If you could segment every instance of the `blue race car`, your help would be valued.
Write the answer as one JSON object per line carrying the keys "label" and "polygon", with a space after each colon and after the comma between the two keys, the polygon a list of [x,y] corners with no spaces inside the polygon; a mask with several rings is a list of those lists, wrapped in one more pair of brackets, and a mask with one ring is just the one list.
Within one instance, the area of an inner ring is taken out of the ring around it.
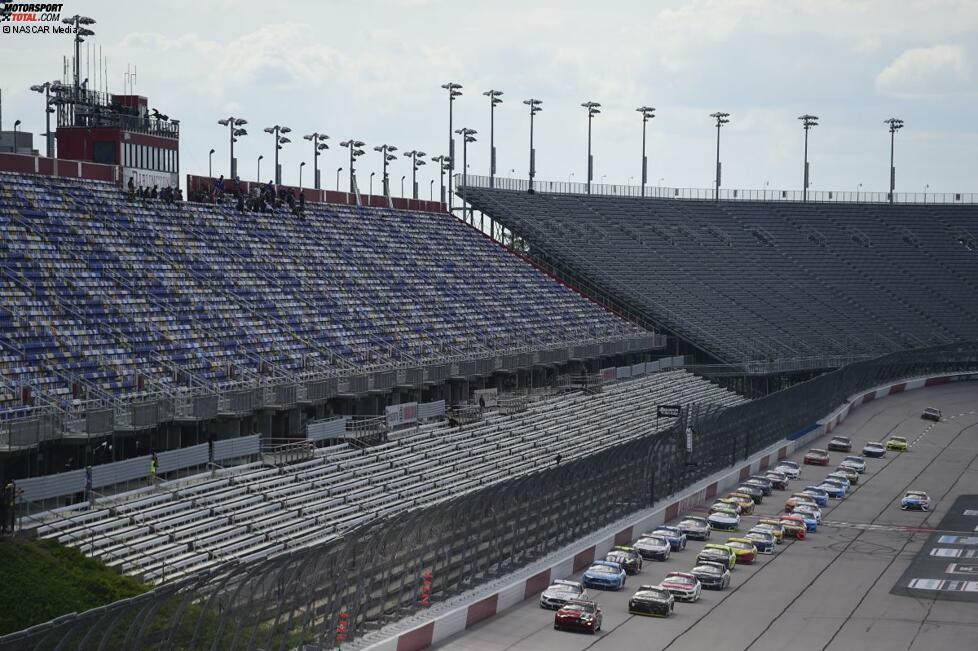
{"label": "blue race car", "polygon": [[926,492],[921,491],[911,490],[906,492],[905,496],[901,500],[901,509],[906,510],[916,510],[929,511],[930,499]]}
{"label": "blue race car", "polygon": [[817,487],[824,491],[830,497],[834,499],[841,499],[845,497],[845,488],[842,484],[829,480],[824,481]]}
{"label": "blue race car", "polygon": [[811,496],[819,507],[823,507],[828,505],[829,493],[823,486],[806,486],[802,491],[802,492]]}
{"label": "blue race car", "polygon": [[651,535],[661,536],[665,538],[669,541],[672,551],[681,551],[686,548],[687,536],[679,527],[662,525],[651,532]]}
{"label": "blue race car", "polygon": [[793,509],[792,513],[802,517],[806,527],[806,531],[810,533],[817,530],[818,521],[817,520],[812,512],[798,506]]}
{"label": "blue race car", "polygon": [[593,562],[589,568],[584,572],[582,579],[582,583],[585,588],[605,589],[618,591],[624,587],[626,579],[626,573],[620,564],[613,562],[597,560]]}

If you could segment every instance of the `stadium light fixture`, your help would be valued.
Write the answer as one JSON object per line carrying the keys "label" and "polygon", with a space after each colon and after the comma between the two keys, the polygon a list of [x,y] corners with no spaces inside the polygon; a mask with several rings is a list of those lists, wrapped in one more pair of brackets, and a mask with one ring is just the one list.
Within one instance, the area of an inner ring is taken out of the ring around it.
{"label": "stadium light fixture", "polygon": [[720,143],[720,131],[721,127],[729,123],[730,114],[726,112],[716,112],[709,115],[716,120],[717,135],[716,158],[715,200],[719,201],[719,196],[721,184]]}
{"label": "stadium light fixture", "polygon": [[273,125],[275,126],[265,128],[264,132],[273,135],[274,145],[275,185],[281,185],[281,169],[279,163],[279,151],[284,144],[288,144],[292,141],[282,134],[291,133],[291,128],[281,125]]}
{"label": "stadium light fixture", "polygon": [[439,169],[440,195],[440,203],[444,204],[446,200],[445,191],[445,185],[444,180],[445,172],[450,169],[450,160],[448,156],[443,155],[433,156],[432,161],[438,163]]}
{"label": "stadium light fixture", "polygon": [[412,163],[412,196],[416,201],[418,198],[418,187],[416,174],[419,167],[424,165],[427,163],[422,159],[427,155],[424,151],[413,150],[408,152],[404,152],[403,156],[411,159]]}
{"label": "stadium light fixture", "polygon": [[490,89],[489,91],[485,91],[483,95],[489,97],[490,101],[490,176],[489,187],[494,189],[494,178],[496,171],[496,150],[494,144],[494,113],[495,107],[504,102],[500,97],[504,94],[502,91]]}
{"label": "stadium light fixture", "polygon": [[209,168],[208,166],[209,171],[208,178],[213,178],[212,167],[212,162],[213,154],[215,153],[215,149],[211,148],[209,152]]}
{"label": "stadium light fixture", "polygon": [[641,196],[645,197],[645,187],[647,183],[647,167],[646,144],[646,126],[648,121],[655,117],[655,107],[643,106],[636,109],[636,111],[641,113],[642,117],[642,152],[641,175]]}
{"label": "stadium light fixture", "polygon": [[80,43],[84,41],[84,36],[93,36],[94,32],[90,29],[80,27],[83,25],[92,25],[97,23],[93,18],[76,14],[68,18],[63,18],[61,22],[68,25],[73,25],[75,34],[74,43],[75,48],[74,57],[74,85],[76,96],[81,86],[80,81]]}
{"label": "stadium light fixture", "polygon": [[433,188],[434,180],[433,177],[430,181],[429,186],[429,201],[433,201]]}
{"label": "stadium light fixture", "polygon": [[447,82],[440,87],[448,91],[449,101],[449,123],[448,127],[449,137],[449,148],[448,159],[449,165],[448,188],[448,205],[449,211],[451,214],[453,200],[451,192],[452,182],[452,173],[454,169],[453,159],[455,155],[454,151],[453,120],[453,105],[456,98],[461,96],[463,85],[453,82]]}
{"label": "stadium light fixture", "polygon": [[535,165],[534,132],[534,117],[538,112],[542,111],[542,100],[530,98],[522,102],[529,107],[530,125],[529,154],[529,174],[528,193],[534,193],[533,184],[536,170]]}
{"label": "stadium light fixture", "polygon": [[[355,159],[361,156],[366,152],[360,148],[367,144],[362,141],[350,139],[346,141],[341,142],[340,146],[345,147],[349,149],[349,164],[350,190],[351,194],[356,192]],[[339,168],[338,172],[343,168]],[[338,190],[338,182],[337,187]]]}
{"label": "stadium light fixture", "polygon": [[260,172],[261,162],[263,158],[263,155],[258,155],[257,159],[256,182],[261,183],[261,176]]}
{"label": "stadium light fixture", "polygon": [[314,157],[314,189],[320,190],[320,176],[318,168],[318,159],[322,151],[327,150],[329,145],[323,141],[330,139],[328,135],[316,132],[303,136],[303,138],[313,143]]}
{"label": "stadium light fixture", "polygon": [[473,220],[472,213],[467,203],[467,189],[468,183],[467,178],[468,174],[467,155],[467,145],[476,141],[475,135],[478,134],[476,130],[469,128],[460,128],[454,132],[462,137],[463,145],[463,182],[462,195],[463,204],[462,208],[463,212],[463,223],[465,219],[467,211],[471,226]]}
{"label": "stadium light fixture", "polygon": [[373,147],[373,150],[382,154],[383,170],[382,181],[383,193],[385,197],[390,198],[388,164],[397,157],[392,153],[399,149],[395,146],[384,144]]}
{"label": "stadium light fixture", "polygon": [[372,187],[373,179],[375,175],[375,172],[371,172],[370,176],[369,177],[369,190],[368,194],[372,197],[373,196],[372,191]]}
{"label": "stadium light fixture", "polygon": [[13,145],[16,154],[17,146],[17,138],[16,138],[19,126],[22,124],[21,120],[17,119],[14,123],[13,128],[14,137],[14,141]]}
{"label": "stadium light fixture", "polygon": [[809,165],[807,156],[808,148],[808,140],[809,130],[813,127],[818,125],[818,116],[807,114],[798,117],[802,122],[805,134],[804,139],[804,157],[803,180],[803,201],[807,199],[807,192],[809,185]]}
{"label": "stadium light fixture", "polygon": [[54,86],[52,82],[44,82],[44,83],[30,86],[30,90],[36,92],[44,94],[45,98],[46,150],[46,154],[48,158],[54,158],[54,145],[53,134],[51,131],[50,116],[54,111],[50,95],[50,89]]}
{"label": "stadium light fixture", "polygon": [[302,187],[303,189],[302,181],[302,177],[303,169],[306,164],[306,162],[305,161],[301,161],[299,167],[299,185],[300,195],[302,192]]}
{"label": "stadium light fixture", "polygon": [[588,119],[588,134],[587,157],[587,194],[591,194],[591,185],[593,178],[592,132],[592,121],[594,116],[600,113],[600,103],[588,101],[581,104],[587,111]]}
{"label": "stadium light fixture", "polygon": [[890,203],[894,203],[895,181],[894,152],[895,134],[898,130],[903,128],[905,122],[901,119],[892,117],[883,122],[889,125],[889,130],[891,137],[890,170],[889,199]]}
{"label": "stadium light fixture", "polygon": [[247,135],[247,131],[241,127],[247,124],[246,120],[232,116],[220,119],[216,122],[222,126],[228,127],[229,131],[229,156],[230,162],[229,167],[231,179],[237,176],[236,162],[234,156],[234,144],[240,136]]}
{"label": "stadium light fixture", "polygon": [[336,191],[339,191],[339,186],[340,174],[343,169],[342,167],[338,167],[336,171]]}

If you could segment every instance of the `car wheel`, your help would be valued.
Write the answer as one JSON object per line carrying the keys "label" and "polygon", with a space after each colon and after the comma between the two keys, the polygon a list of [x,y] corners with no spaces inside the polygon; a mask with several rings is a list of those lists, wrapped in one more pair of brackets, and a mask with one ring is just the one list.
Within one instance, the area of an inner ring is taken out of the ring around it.
{"label": "car wheel", "polygon": [[560,630],[560,627],[556,624],[554,624],[554,630]]}

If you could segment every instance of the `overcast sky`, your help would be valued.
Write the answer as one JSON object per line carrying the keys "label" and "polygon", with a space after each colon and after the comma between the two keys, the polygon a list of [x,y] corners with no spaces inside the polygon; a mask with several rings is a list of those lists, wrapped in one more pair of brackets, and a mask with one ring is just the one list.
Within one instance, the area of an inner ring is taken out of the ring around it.
{"label": "overcast sky", "polygon": [[[227,134],[215,121],[228,114],[247,118],[249,134],[236,146],[242,178],[254,178],[256,156],[264,154],[262,177],[271,177],[272,141],[261,129],[274,124],[289,125],[298,137],[283,150],[284,182],[297,183],[299,161],[308,160],[305,184],[310,185],[311,145],[300,136],[317,130],[333,137],[323,168],[323,185],[333,188],[337,166],[347,167],[337,142],[352,137],[366,141],[370,149],[359,169],[362,189],[381,159],[371,148],[381,142],[437,154],[447,150],[447,95],[439,86],[450,80],[463,84],[464,95],[456,103],[455,124],[480,131],[469,151],[471,173],[488,173],[489,88],[505,91],[495,119],[499,174],[527,176],[528,118],[522,99],[535,96],[545,102],[535,124],[539,180],[583,180],[586,173],[586,99],[603,104],[594,122],[595,179],[613,183],[638,182],[641,121],[634,109],[644,103],[658,108],[648,135],[649,183],[681,187],[709,187],[713,179],[716,131],[708,114],[721,109],[733,115],[720,140],[726,188],[797,188],[801,185],[803,133],[796,116],[813,112],[822,120],[809,139],[813,190],[886,190],[889,146],[885,117],[903,117],[907,127],[897,135],[897,186],[908,191],[977,191],[978,0],[758,0],[616,1],[327,0],[271,3],[257,0],[205,0],[140,3],[65,0],[64,15],[80,13],[97,18],[95,43],[108,58],[110,92],[121,92],[126,63],[139,67],[135,91],[182,124],[182,172],[206,173],[208,149],[215,148],[215,174],[227,171]],[[4,129],[19,117],[28,131],[42,131],[42,104],[28,85],[60,76],[62,57],[71,51],[70,37],[0,35]],[[399,194],[400,176],[411,171],[401,158],[392,169],[392,192]],[[424,197],[433,166],[423,169]]]}

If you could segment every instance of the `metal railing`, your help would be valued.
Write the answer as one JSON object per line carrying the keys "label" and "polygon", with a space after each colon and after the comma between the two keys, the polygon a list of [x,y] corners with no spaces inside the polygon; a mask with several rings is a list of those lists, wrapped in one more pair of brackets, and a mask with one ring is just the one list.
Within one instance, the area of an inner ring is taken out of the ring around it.
{"label": "metal railing", "polygon": [[[835,191],[822,191],[808,190],[807,202],[883,203],[932,204],[978,204],[978,193],[893,193],[892,200],[889,192]],[[533,192],[548,194],[601,195],[615,197],[643,198],[642,185],[591,184],[589,193],[587,183],[533,180]],[[803,192],[798,190],[744,189],[720,189],[719,200],[768,201],[805,201]],[[644,199],[657,199],[717,200],[716,190],[711,188],[686,188],[645,186]],[[489,176],[455,174],[455,184],[460,197],[463,187],[490,188]],[[528,179],[494,177],[494,189],[524,192],[529,190]]]}

